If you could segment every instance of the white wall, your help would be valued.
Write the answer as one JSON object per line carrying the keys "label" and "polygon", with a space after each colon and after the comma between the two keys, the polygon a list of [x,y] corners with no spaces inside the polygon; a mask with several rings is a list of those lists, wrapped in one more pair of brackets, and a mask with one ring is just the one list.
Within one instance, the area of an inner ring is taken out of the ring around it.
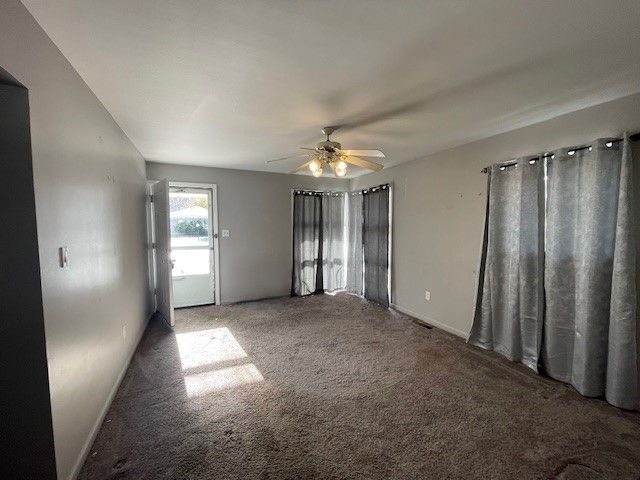
{"label": "white wall", "polygon": [[[3,0],[0,5],[0,65],[29,89],[35,191],[45,327],[58,478],[68,479],[78,467],[110,397],[146,323],[149,312],[147,294],[144,197],[145,189],[145,168],[143,159],[97,99],[19,1]],[[70,264],[69,269],[61,269],[58,264],[59,246],[69,246]]]}
{"label": "white wall", "polygon": [[218,187],[219,230],[230,229],[230,238],[219,237],[220,253],[220,285],[222,303],[226,303],[286,295],[291,291],[291,190],[297,188],[334,190],[339,191],[348,190],[349,181],[345,179],[325,178],[317,179],[311,176],[291,175],[205,167],[195,167],[149,162],[146,167],[149,180],[168,179],[172,181],[208,183],[215,183]]}
{"label": "white wall", "polygon": [[[484,166],[524,155],[547,151],[562,147],[583,144],[598,137],[617,136],[626,130],[633,132],[640,130],[640,93],[530,126],[432,155],[420,160],[352,179],[351,190],[390,182],[394,184],[392,290],[393,301],[399,309],[462,336],[466,336],[471,327],[476,275],[480,250],[486,197],[486,176],[479,172]],[[431,290],[431,302],[425,301],[425,290]]]}

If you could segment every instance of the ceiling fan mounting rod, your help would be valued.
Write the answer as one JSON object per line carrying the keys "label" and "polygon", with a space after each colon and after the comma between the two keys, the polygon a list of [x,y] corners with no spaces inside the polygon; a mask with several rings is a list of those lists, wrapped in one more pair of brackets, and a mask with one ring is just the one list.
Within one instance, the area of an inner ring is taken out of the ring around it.
{"label": "ceiling fan mounting rod", "polygon": [[327,136],[327,141],[329,141],[329,137],[333,132],[337,130],[338,127],[331,126],[327,126],[322,128],[322,133]]}

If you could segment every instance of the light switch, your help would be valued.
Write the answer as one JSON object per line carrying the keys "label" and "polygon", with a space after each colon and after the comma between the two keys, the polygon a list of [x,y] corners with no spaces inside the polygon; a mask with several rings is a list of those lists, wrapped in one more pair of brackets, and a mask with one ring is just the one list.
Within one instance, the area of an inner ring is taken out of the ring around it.
{"label": "light switch", "polygon": [[230,230],[223,229],[222,232],[222,237],[230,237]]}
{"label": "light switch", "polygon": [[65,268],[68,267],[69,260],[68,253],[68,247],[64,246],[63,247],[59,247],[59,264],[61,268]]}
{"label": "light switch", "polygon": [[431,295],[430,291],[425,290],[425,300],[430,301],[431,299]]}

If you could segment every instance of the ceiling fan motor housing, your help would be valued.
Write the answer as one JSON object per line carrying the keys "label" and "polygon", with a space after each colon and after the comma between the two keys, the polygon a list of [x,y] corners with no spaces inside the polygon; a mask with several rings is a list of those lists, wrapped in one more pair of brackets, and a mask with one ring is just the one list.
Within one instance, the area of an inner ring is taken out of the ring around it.
{"label": "ceiling fan motor housing", "polygon": [[341,150],[341,145],[340,143],[327,140],[328,141],[324,141],[317,144],[316,149],[319,151],[323,151],[331,153],[333,153],[337,150]]}

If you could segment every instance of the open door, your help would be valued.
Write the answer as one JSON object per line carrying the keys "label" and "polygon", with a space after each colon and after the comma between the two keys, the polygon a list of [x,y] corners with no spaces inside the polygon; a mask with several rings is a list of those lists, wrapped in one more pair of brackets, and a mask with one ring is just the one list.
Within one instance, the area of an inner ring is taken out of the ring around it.
{"label": "open door", "polygon": [[156,292],[157,310],[169,326],[174,327],[174,316],[173,297],[172,274],[171,249],[169,195],[169,184],[168,180],[163,180],[154,184],[152,188],[155,232],[156,283]]}
{"label": "open door", "polygon": [[214,225],[212,203],[213,192],[211,188],[174,186],[170,187],[170,213],[171,247],[173,298],[175,308],[215,304],[214,246]]}

